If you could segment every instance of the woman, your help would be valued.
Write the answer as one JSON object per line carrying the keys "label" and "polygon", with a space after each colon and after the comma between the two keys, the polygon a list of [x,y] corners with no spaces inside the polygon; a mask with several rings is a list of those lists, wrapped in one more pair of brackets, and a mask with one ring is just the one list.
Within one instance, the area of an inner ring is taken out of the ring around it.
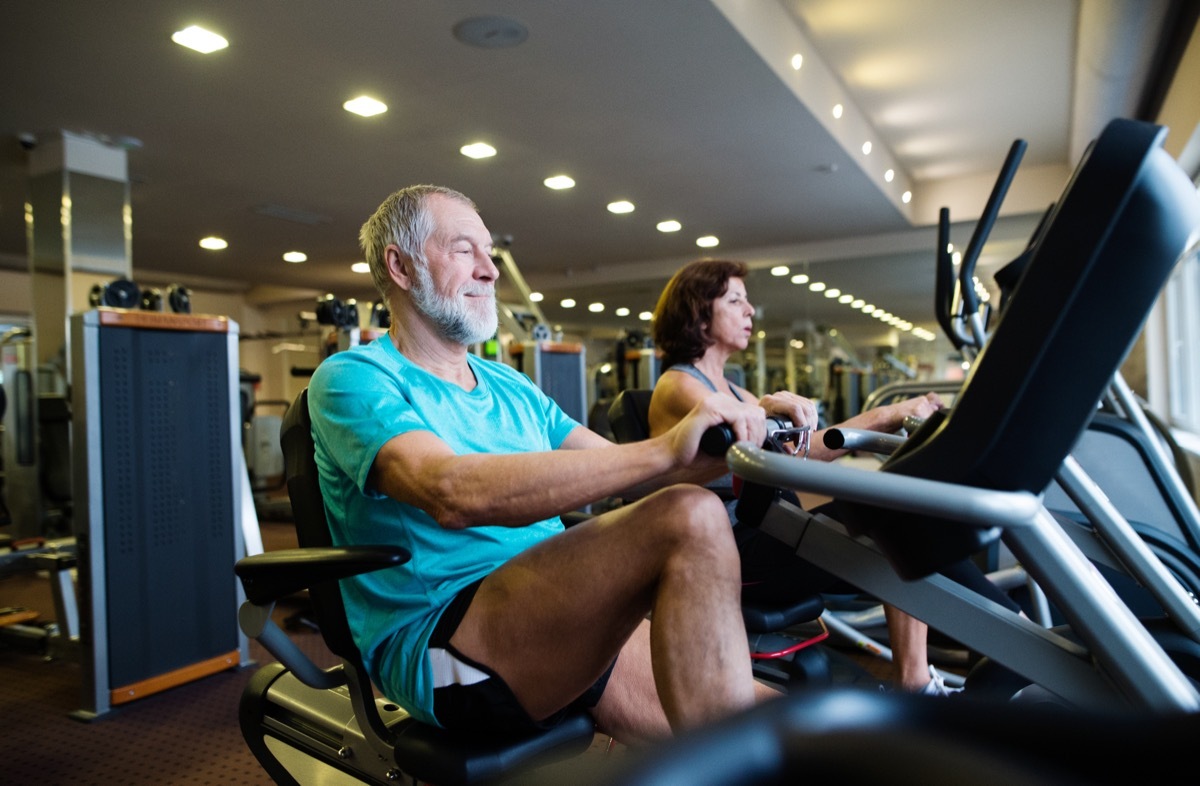
{"label": "woman", "polygon": [[[754,394],[724,378],[724,366],[733,353],[745,350],[750,340],[754,310],[747,296],[744,280],[749,268],[741,261],[701,260],[686,265],[673,276],[661,295],[654,313],[653,334],[656,347],[662,352],[662,372],[654,388],[649,413],[651,436],[664,432],[686,415],[697,402],[715,392],[749,402]],[[740,527],[734,522],[743,565],[744,595],[784,597],[833,589],[838,584],[833,577],[798,557],[780,542],[749,527]],[[903,690],[939,695],[949,693],[928,663],[925,623],[885,604],[897,684]],[[812,401],[785,390],[757,399],[766,413],[814,429],[807,458],[830,461],[847,452],[825,448],[818,426],[816,406]],[[890,432],[899,431],[906,417],[926,418],[943,405],[935,393],[863,412],[838,427]],[[972,563],[964,561],[945,573],[952,578],[1015,610],[1017,605],[993,587]]]}

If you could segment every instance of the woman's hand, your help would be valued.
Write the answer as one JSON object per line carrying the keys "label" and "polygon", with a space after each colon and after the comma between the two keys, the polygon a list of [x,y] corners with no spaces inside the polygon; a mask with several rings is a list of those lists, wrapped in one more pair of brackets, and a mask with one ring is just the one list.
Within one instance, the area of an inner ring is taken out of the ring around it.
{"label": "woman's hand", "polygon": [[815,432],[818,427],[817,404],[811,400],[788,391],[780,391],[762,397],[758,402],[768,416],[774,416],[791,422],[794,428],[802,428],[807,426]]}
{"label": "woman's hand", "polygon": [[891,432],[895,432],[901,429],[906,418],[911,416],[920,420],[925,420],[938,410],[943,409],[945,405],[936,393],[929,392],[922,396],[916,397],[890,405],[883,409],[888,410],[888,428],[882,429]]}

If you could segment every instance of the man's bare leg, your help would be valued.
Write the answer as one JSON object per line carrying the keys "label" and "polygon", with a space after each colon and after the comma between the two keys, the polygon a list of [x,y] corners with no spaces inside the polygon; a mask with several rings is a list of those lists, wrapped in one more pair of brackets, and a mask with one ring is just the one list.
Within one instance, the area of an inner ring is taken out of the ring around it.
{"label": "man's bare leg", "polygon": [[759,689],[753,679],[740,607],[740,566],[725,508],[716,496],[695,486],[675,486],[581,524],[515,557],[484,581],[451,642],[467,656],[486,664],[501,675],[532,717],[543,718],[573,700],[599,677],[653,611],[648,648],[635,641],[621,657],[609,688],[614,693],[596,709],[606,726],[632,737],[654,737],[664,732],[655,713],[636,705],[656,700],[647,693],[652,684],[671,728],[677,730],[705,723],[752,705]]}
{"label": "man's bare leg", "polygon": [[[650,660],[650,623],[647,619],[638,628],[625,645],[616,663],[613,677],[593,713],[599,730],[627,744],[656,741],[670,736],[672,731],[656,692]],[[776,687],[755,681],[755,702],[778,698],[784,693]],[[744,653],[749,656],[748,644]]]}

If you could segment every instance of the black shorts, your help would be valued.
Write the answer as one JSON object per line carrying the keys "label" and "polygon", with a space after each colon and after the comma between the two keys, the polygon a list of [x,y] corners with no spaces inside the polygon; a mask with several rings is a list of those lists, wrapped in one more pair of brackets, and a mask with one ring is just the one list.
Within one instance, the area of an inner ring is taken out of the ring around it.
{"label": "black shorts", "polygon": [[615,660],[598,680],[580,696],[563,708],[540,721],[530,717],[502,678],[485,665],[464,656],[449,643],[483,580],[479,579],[462,589],[445,609],[429,640],[429,649],[443,649],[467,671],[481,672],[484,677],[468,684],[455,682],[434,688],[434,715],[442,726],[449,729],[496,734],[516,734],[552,728],[560,723],[572,710],[592,708],[599,702],[615,665]]}

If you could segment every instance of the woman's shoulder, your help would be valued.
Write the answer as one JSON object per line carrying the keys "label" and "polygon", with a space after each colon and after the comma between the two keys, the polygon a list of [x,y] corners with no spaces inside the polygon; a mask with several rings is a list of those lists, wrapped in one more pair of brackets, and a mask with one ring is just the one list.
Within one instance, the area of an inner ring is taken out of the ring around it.
{"label": "woman's shoulder", "polygon": [[[660,377],[660,381],[664,378],[669,379],[678,384],[687,385],[687,380],[693,380],[713,392],[717,391],[707,376],[694,365],[689,363],[678,363],[667,368]],[[678,372],[668,376],[667,372]]]}

